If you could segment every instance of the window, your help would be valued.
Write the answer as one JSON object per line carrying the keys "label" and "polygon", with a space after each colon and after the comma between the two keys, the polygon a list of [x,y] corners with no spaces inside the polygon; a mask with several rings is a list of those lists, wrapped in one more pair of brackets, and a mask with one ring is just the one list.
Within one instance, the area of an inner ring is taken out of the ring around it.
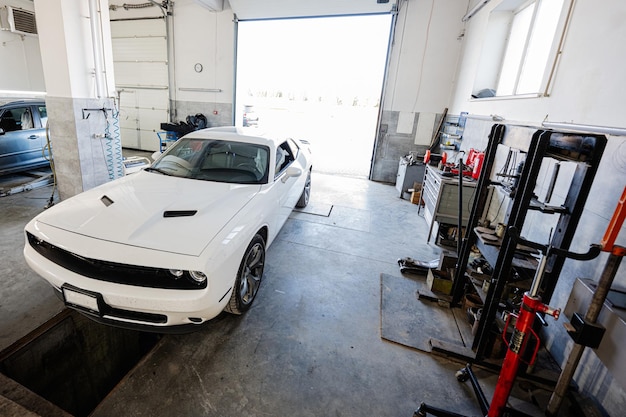
{"label": "window", "polygon": [[45,105],[43,106],[38,106],[38,109],[40,117],[42,127],[46,128],[48,118],[47,114],[47,110]]}
{"label": "window", "polygon": [[[282,172],[288,166],[294,161],[297,154],[297,146],[291,141],[285,141],[277,148],[276,153],[275,178],[277,178]],[[295,154],[292,147],[296,149]]]}
{"label": "window", "polygon": [[0,126],[5,132],[9,132],[19,130],[23,130],[32,129],[33,127],[32,115],[29,108],[25,107],[19,108],[13,108],[4,112],[2,115],[0,122]]}
{"label": "window", "polygon": [[298,157],[299,149],[297,145],[293,140],[294,139],[288,139],[287,142],[287,144],[289,147],[294,160]]}
{"label": "window", "polygon": [[209,181],[244,184],[263,184],[268,182],[269,150],[266,146],[251,143],[188,137],[184,137],[171,146],[165,154],[153,163],[151,167],[146,169],[149,172],[155,172],[166,175]]}
{"label": "window", "polygon": [[565,16],[572,0],[510,0],[503,2],[490,13],[487,31],[477,75],[474,85],[473,98],[479,98],[497,96],[513,96],[529,94],[545,94],[548,88],[549,77],[557,55],[557,51],[565,24]]}

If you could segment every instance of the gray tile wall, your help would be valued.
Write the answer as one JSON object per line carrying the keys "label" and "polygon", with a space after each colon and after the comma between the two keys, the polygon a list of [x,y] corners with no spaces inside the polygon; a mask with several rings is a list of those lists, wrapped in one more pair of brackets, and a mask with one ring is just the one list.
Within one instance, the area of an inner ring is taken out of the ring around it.
{"label": "gray tile wall", "polygon": [[[50,136],[58,189],[61,199],[66,199],[83,191],[93,188],[119,176],[122,171],[122,161],[121,144],[119,138],[113,137],[114,116],[111,110],[114,108],[112,99],[96,99],[53,97],[47,97],[46,102],[50,125]],[[110,137],[102,137],[107,131],[107,123]],[[104,111],[91,109],[107,109],[106,115]]]}
{"label": "gray tile wall", "polygon": [[[413,130],[412,134],[397,133],[398,121],[400,112],[396,111],[383,111],[383,112],[377,136],[374,159],[372,166],[371,180],[380,182],[395,183],[400,159],[411,152],[416,152],[420,155],[424,154],[428,146],[414,145],[420,113],[415,113],[414,117]],[[438,114],[436,118],[433,130],[438,126],[442,114]]]}

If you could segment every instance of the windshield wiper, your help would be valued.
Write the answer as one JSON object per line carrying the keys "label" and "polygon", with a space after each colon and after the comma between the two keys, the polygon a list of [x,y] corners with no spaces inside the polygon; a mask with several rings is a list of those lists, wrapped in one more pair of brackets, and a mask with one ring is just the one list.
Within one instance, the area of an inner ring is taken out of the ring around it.
{"label": "windshield wiper", "polygon": [[161,169],[152,167],[148,167],[144,169],[144,171],[155,172],[157,172],[164,175],[171,176],[173,175]]}

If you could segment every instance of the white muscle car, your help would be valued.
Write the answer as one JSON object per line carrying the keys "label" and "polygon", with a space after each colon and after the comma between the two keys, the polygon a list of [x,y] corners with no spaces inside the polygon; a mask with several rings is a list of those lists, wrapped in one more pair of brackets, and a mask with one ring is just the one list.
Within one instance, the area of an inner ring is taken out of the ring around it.
{"label": "white muscle car", "polygon": [[249,309],[256,296],[263,274],[266,248],[270,245],[295,206],[304,207],[308,203],[311,185],[311,155],[307,142],[292,139],[280,140],[247,134],[246,129],[227,127],[195,131],[178,140],[148,168],[74,196],[41,213],[26,225],[24,254],[29,266],[51,284],[67,305],[101,322],[122,327],[163,332],[185,331],[215,317],[223,310],[239,315]]}

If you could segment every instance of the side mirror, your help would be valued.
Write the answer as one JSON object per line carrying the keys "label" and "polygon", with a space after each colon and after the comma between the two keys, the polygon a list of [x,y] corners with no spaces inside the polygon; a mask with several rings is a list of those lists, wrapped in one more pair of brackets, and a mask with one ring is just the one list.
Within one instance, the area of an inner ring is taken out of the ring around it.
{"label": "side mirror", "polygon": [[283,182],[286,182],[288,178],[293,177],[298,177],[302,174],[303,170],[297,167],[291,166],[286,169],[285,174],[282,179]]}
{"label": "side mirror", "polygon": [[162,152],[160,151],[155,151],[151,156],[151,157],[153,161],[160,157],[162,154]]}
{"label": "side mirror", "polygon": [[0,128],[0,135],[4,135],[5,134],[5,130],[2,128]]}

